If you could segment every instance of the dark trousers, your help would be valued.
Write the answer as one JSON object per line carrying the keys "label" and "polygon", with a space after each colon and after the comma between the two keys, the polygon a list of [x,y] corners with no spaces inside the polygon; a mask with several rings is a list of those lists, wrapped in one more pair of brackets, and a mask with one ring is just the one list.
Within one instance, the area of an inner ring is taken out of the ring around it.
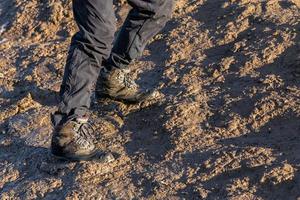
{"label": "dark trousers", "polygon": [[132,7],[119,33],[112,46],[116,29],[116,20],[113,9],[113,0],[73,0],[73,7],[74,17],[80,30],[73,36],[68,54],[63,80],[60,92],[60,102],[58,106],[58,111],[52,115],[52,120],[55,126],[59,123],[72,118],[85,116],[90,106],[91,96],[95,83],[97,80],[100,70],[104,62],[106,68],[116,67],[119,68],[126,68],[130,63],[134,59],[141,55],[148,41],[164,27],[171,15],[173,0],[127,0]]}

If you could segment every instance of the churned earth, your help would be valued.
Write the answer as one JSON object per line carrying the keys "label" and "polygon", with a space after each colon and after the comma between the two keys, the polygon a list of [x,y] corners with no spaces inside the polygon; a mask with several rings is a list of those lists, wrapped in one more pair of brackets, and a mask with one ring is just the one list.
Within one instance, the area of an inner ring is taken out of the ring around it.
{"label": "churned earth", "polygon": [[[93,100],[91,118],[97,129],[97,144],[100,149],[113,152],[117,159],[109,164],[95,161],[72,163],[57,160],[49,154],[49,148],[52,128],[49,116],[55,109],[56,97],[61,81],[70,39],[77,29],[72,19],[71,0],[0,0],[0,199],[223,199],[300,199],[300,14],[300,0],[177,0],[173,16],[162,32],[153,39],[145,51],[143,57],[132,64],[132,74],[143,87],[157,87],[161,94],[160,100],[140,105],[127,105],[110,100]],[[125,1],[115,1],[116,18],[119,26],[130,8]]]}

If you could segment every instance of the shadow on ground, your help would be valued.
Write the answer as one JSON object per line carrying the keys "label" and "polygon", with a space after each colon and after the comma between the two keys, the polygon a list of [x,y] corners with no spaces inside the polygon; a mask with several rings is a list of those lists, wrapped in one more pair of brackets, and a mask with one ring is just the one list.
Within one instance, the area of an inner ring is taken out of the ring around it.
{"label": "shadow on ground", "polygon": [[[299,157],[300,148],[299,143],[300,117],[290,112],[283,116],[275,118],[263,127],[259,132],[246,134],[242,136],[225,139],[220,139],[218,142],[220,148],[212,151],[200,152],[192,152],[184,155],[184,161],[183,165],[185,169],[201,167],[194,177],[201,177],[205,180],[200,183],[190,184],[183,190],[179,192],[180,196],[188,199],[199,198],[199,193],[197,193],[197,189],[200,185],[209,191],[206,199],[215,199],[221,196],[228,198],[250,190],[254,189],[256,196],[265,199],[296,199],[300,194],[298,189],[300,186],[300,175],[298,171],[300,166],[300,155]],[[264,175],[281,166],[285,163],[292,165],[295,169],[291,179],[277,183],[276,181],[289,176],[288,172],[283,171],[270,177],[266,181],[262,181]],[[235,179],[241,180],[245,178],[249,179],[247,188],[244,190],[241,188],[236,190],[231,195],[228,189]],[[264,151],[258,154],[254,153],[261,151],[261,148],[267,149],[271,149],[272,153],[275,157],[271,162],[265,163],[264,158]],[[223,162],[219,163],[222,157],[228,155],[233,155],[232,160],[223,160]],[[245,156],[243,152],[251,150],[254,154]],[[261,163],[254,164],[251,162],[261,160]],[[213,166],[205,165],[208,160]]]}
{"label": "shadow on ground", "polygon": [[[15,180],[12,178],[11,181],[7,181],[1,188],[0,193],[4,199],[5,195],[9,197],[10,193],[15,190],[19,191],[19,195],[18,197],[22,199],[33,198],[32,194],[36,195],[35,198],[52,199],[64,199],[69,195],[69,193],[76,184],[75,178],[81,166],[81,163],[72,163],[55,159],[50,153],[48,148],[31,146],[26,144],[22,139],[18,138],[9,137],[5,135],[1,135],[0,138],[1,143],[0,148],[1,153],[0,158],[1,163],[0,167],[6,167],[2,171],[2,178],[12,177],[17,176],[18,178]],[[44,187],[49,189],[45,191],[42,188]],[[39,188],[39,192],[34,191]],[[27,184],[28,182],[32,182],[31,184]],[[33,186],[36,185],[36,188]]]}

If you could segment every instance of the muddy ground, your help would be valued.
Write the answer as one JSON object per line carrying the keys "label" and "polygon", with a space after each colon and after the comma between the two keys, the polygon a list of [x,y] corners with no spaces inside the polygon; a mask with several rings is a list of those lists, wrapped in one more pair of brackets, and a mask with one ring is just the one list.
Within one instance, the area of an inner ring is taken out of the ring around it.
{"label": "muddy ground", "polygon": [[[0,187],[0,199],[273,199],[300,199],[300,17],[300,0],[177,0],[172,19],[160,34],[156,36],[146,50],[143,57],[132,64],[132,74],[143,87],[157,87],[162,94],[162,98],[155,103],[129,106],[110,100],[94,100],[92,107],[92,119],[97,129],[98,147],[119,156],[114,162],[104,164],[96,161],[73,163],[59,161],[48,154],[52,128],[48,114],[55,111],[56,97],[61,81],[70,38],[77,30],[72,18],[71,0],[0,0]],[[117,16],[119,26],[130,8],[124,1],[115,1]]]}

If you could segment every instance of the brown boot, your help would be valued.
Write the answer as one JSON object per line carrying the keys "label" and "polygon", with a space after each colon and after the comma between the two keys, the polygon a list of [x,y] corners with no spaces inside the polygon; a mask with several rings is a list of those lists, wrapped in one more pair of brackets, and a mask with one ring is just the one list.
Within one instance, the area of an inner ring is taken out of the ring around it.
{"label": "brown boot", "polygon": [[97,84],[96,91],[96,97],[99,98],[110,98],[116,100],[122,101],[126,103],[139,103],[145,101],[154,97],[155,95],[155,91],[147,90],[143,90],[129,77],[128,72],[125,71],[121,69],[115,68],[109,71],[104,68],[103,68],[100,73],[100,77]]}
{"label": "brown boot", "polygon": [[91,158],[95,155],[97,151],[92,139],[93,137],[92,135],[94,131],[90,124],[88,124],[87,119],[82,118],[71,121],[69,121],[62,125],[56,127],[52,136],[51,149],[52,154],[59,158],[70,160],[87,160]]}

